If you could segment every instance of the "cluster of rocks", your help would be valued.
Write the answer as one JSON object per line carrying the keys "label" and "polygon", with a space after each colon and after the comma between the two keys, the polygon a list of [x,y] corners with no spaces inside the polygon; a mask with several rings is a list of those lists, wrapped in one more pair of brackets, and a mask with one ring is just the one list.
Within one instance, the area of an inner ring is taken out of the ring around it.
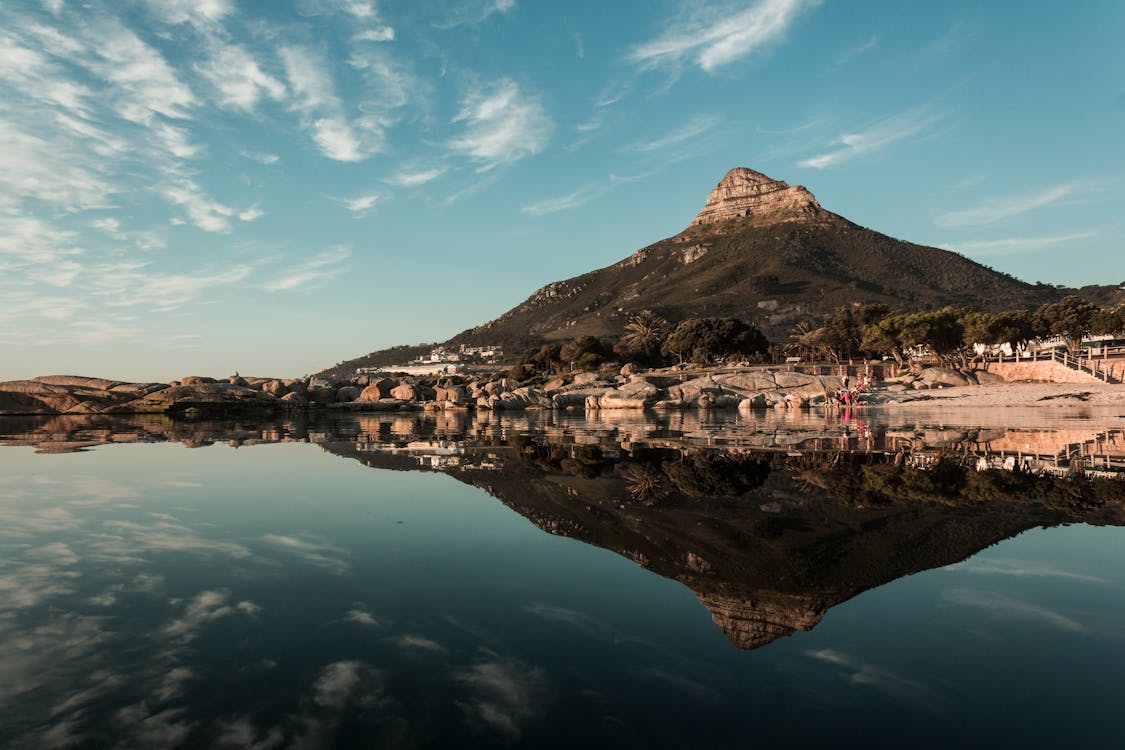
{"label": "cluster of rocks", "polygon": [[915,390],[973,385],[986,385],[1007,382],[1004,377],[982,370],[964,371],[942,367],[930,367],[918,373],[908,372],[896,378],[888,379],[883,385],[886,392],[892,394]]}
{"label": "cluster of rocks", "polygon": [[539,409],[589,411],[620,409],[734,408],[804,408],[825,403],[830,393],[842,387],[840,378],[782,371],[756,370],[714,375],[668,374],[639,374],[626,367],[620,374],[603,377],[590,373],[556,379],[539,386],[523,386],[505,377],[478,378],[456,377],[437,380],[414,377],[362,376],[342,382],[323,378],[283,379],[232,376],[224,381],[195,375],[167,383],[132,383],[74,376],[50,376],[0,383],[0,414],[227,413],[258,410],[338,409],[356,411],[377,411],[465,409],[515,411]]}

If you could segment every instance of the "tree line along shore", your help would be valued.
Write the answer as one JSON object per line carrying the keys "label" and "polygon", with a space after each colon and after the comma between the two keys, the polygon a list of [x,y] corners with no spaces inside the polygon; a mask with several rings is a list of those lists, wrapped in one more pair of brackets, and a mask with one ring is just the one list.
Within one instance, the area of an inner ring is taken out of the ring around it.
{"label": "tree line along shore", "polygon": [[[859,403],[900,402],[905,392],[945,387],[1006,382],[1006,378],[977,363],[982,345],[1026,348],[1042,337],[1061,337],[1068,347],[1078,347],[1083,336],[1101,333],[1120,335],[1125,328],[1125,308],[1103,308],[1074,296],[1036,310],[990,313],[957,307],[918,312],[893,312],[878,304],[841,307],[818,322],[798,325],[782,349],[801,365],[769,366],[771,344],[756,327],[734,318],[692,318],[672,324],[649,310],[633,315],[616,343],[588,336],[526,349],[515,362],[474,374],[452,372],[426,376],[397,375],[393,370],[335,378],[319,376],[295,378],[189,376],[165,383],[137,383],[63,375],[0,383],[0,414],[229,413],[258,410],[340,409],[358,411],[385,411],[421,409],[574,410],[706,408],[754,409],[831,407],[840,391],[854,391],[858,374],[868,381],[863,393],[853,394]],[[925,354],[923,361],[912,361],[908,352]]]}

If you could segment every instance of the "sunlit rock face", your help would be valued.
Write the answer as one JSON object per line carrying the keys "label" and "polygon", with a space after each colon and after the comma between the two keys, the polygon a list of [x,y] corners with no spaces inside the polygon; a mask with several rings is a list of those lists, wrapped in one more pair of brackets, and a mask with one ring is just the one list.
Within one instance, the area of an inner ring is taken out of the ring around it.
{"label": "sunlit rock face", "polygon": [[699,600],[709,611],[715,624],[738,649],[755,649],[798,631],[809,631],[821,621],[827,609],[827,605],[818,602],[809,597],[787,597],[779,595],[769,600],[747,600],[706,593],[695,592]]}
{"label": "sunlit rock face", "polygon": [[705,205],[692,222],[693,226],[711,225],[738,219],[749,219],[764,223],[771,223],[815,219],[826,214],[812,194],[802,186],[792,186],[747,168],[735,168],[730,170],[710,193]]}

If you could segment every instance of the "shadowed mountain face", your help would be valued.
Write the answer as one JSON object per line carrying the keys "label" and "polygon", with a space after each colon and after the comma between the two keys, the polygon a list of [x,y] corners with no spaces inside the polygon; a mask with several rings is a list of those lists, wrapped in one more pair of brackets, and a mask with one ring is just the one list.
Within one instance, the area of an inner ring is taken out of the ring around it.
{"label": "shadowed mountain face", "polygon": [[644,248],[611,266],[543,287],[517,307],[489,323],[462,333],[452,342],[525,341],[531,338],[568,339],[578,335],[619,336],[630,315],[649,308],[672,320],[695,316],[733,316],[758,323],[770,336],[786,333],[793,322],[854,302],[881,302],[896,308],[932,308],[947,305],[968,305],[985,308],[1031,308],[1059,298],[1061,291],[1051,286],[1028,284],[974,262],[956,253],[901,241],[859,226],[823,208],[809,191],[742,167],[727,172],[687,230]]}
{"label": "shadowed mountain face", "polygon": [[[733,644],[746,650],[815,626],[834,605],[900,577],[964,560],[982,549],[1034,527],[1076,522],[1125,526],[1125,484],[1120,480],[1079,481],[1001,471],[972,471],[984,454],[1037,443],[1034,434],[1014,428],[864,428],[861,436],[847,424],[750,423],[725,427],[736,447],[716,448],[707,424],[679,416],[680,422],[601,425],[572,421],[404,414],[267,422],[179,422],[162,417],[61,417],[0,420],[0,444],[33,445],[45,452],[73,451],[105,443],[179,441],[191,447],[227,442],[234,446],[276,442],[307,442],[375,468],[439,472],[486,491],[548,533],[565,536],[615,552],[656,573],[689,586]],[[1086,438],[1070,429],[1041,432],[1038,451],[1047,456],[1062,446],[1068,455]],[[965,460],[940,462],[926,470],[908,468],[912,458],[956,454]],[[1110,437],[1089,429],[1100,450],[1125,455]]]}

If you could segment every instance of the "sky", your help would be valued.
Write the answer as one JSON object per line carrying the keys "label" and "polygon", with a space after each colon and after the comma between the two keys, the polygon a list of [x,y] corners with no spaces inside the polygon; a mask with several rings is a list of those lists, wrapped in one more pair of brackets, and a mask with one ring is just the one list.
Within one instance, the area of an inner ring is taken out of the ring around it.
{"label": "sky", "polygon": [[826,209],[894,237],[950,249],[1025,280],[1076,286],[1125,282],[1125,5],[1118,0],[905,3],[831,0],[536,2],[529,0],[3,0],[0,4],[0,380],[64,373],[158,382],[190,374],[298,376],[389,345],[437,341],[498,316],[547,283],[603,267],[686,227],[726,170],[741,165],[810,189]]}

